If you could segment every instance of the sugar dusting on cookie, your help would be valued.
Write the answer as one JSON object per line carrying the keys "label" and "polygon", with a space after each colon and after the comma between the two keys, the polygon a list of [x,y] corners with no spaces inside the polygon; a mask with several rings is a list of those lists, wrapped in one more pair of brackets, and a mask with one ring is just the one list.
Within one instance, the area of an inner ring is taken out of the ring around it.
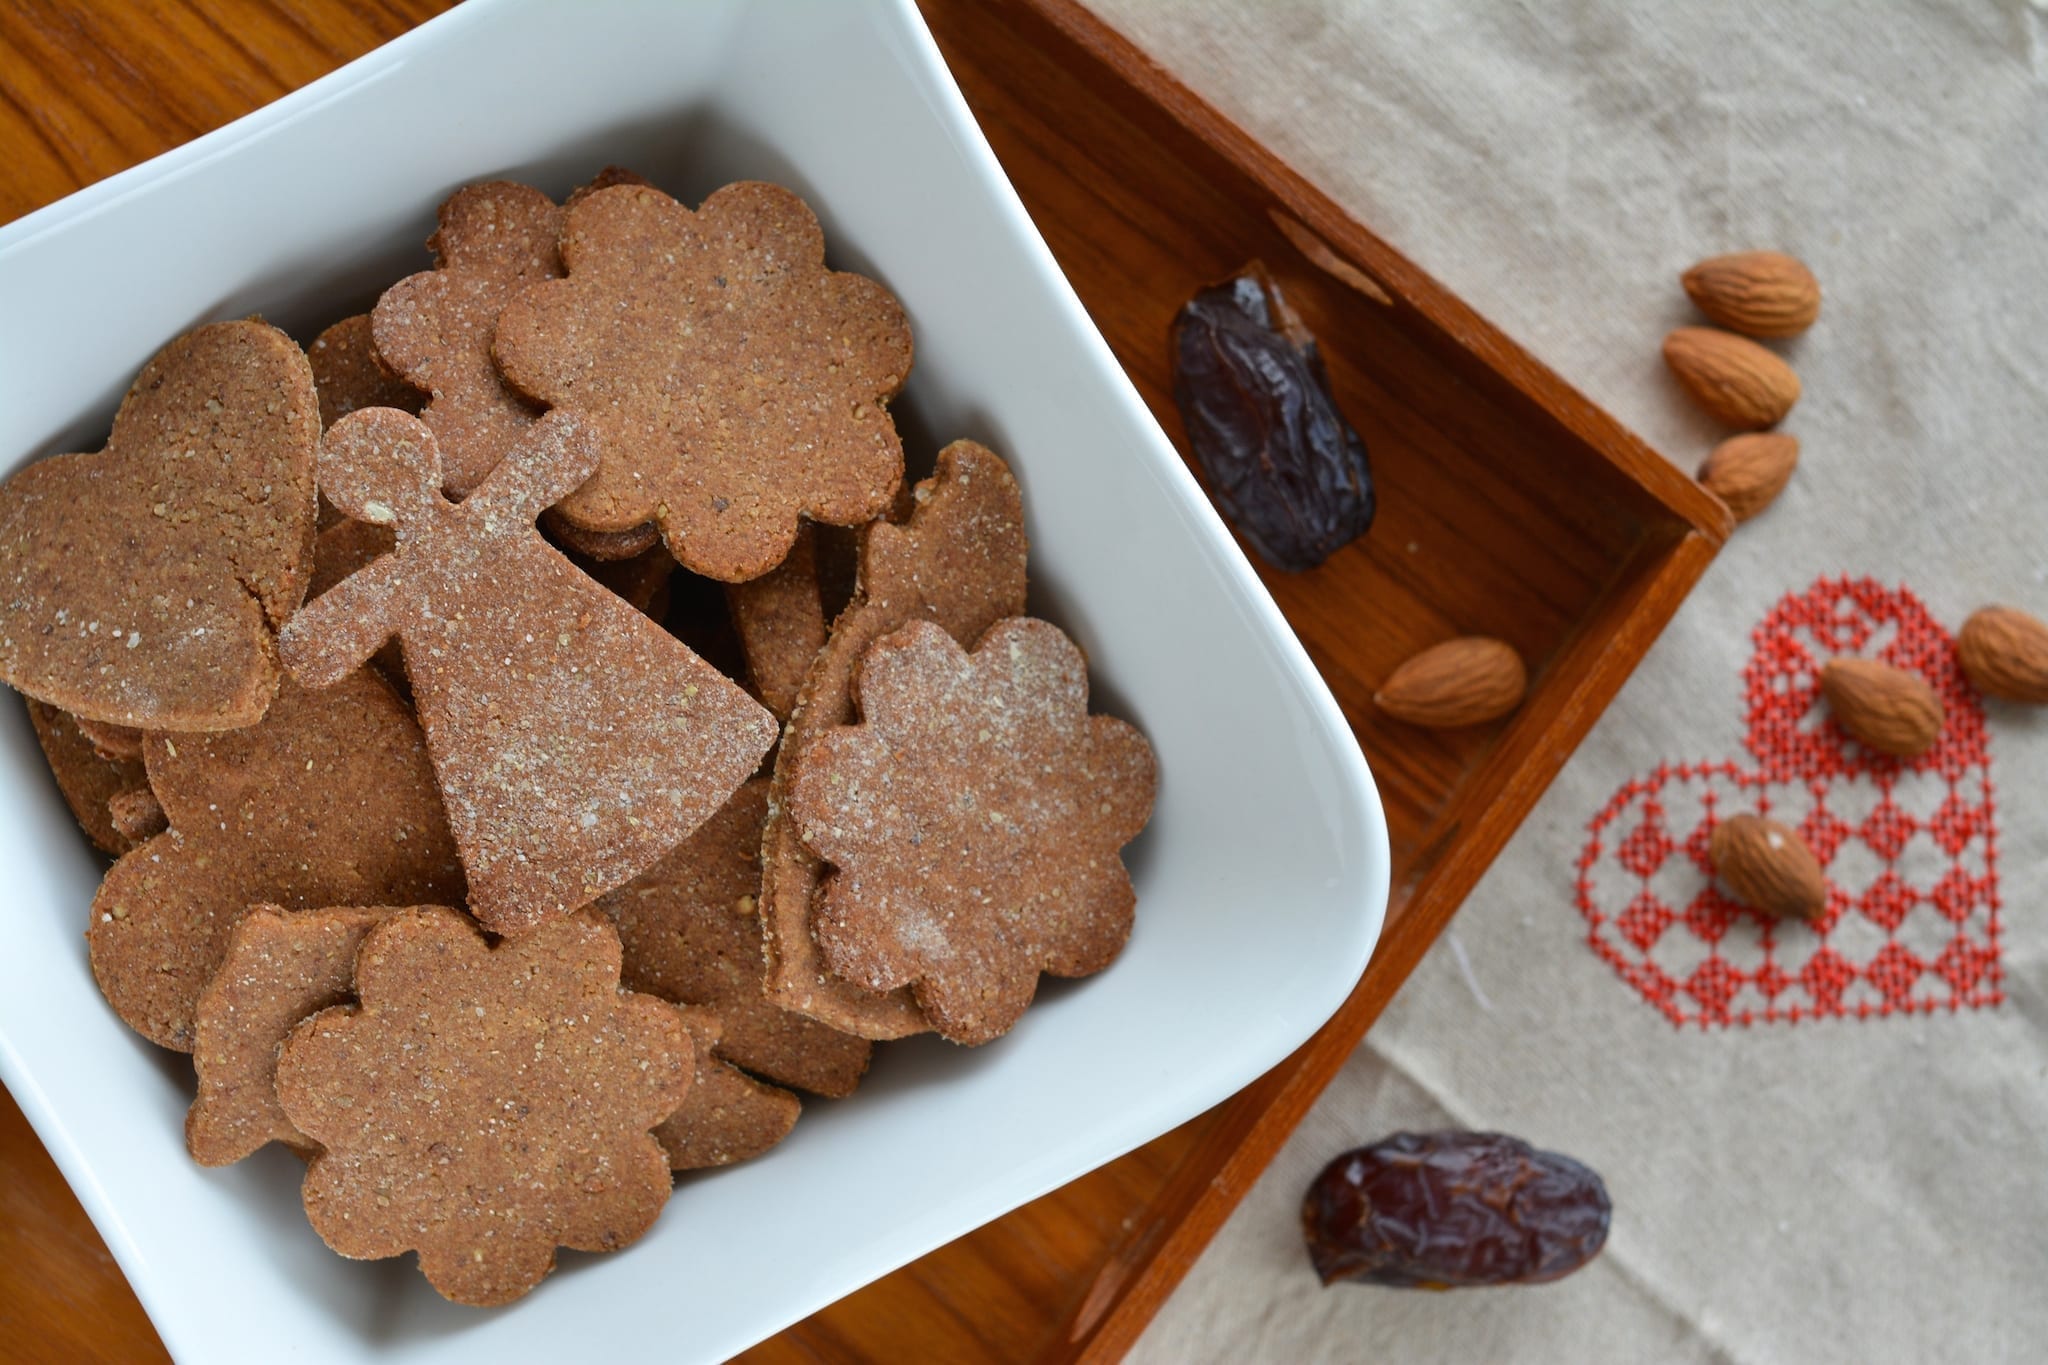
{"label": "sugar dusting on cookie", "polygon": [[1019,617],[992,626],[970,654],[935,623],[916,622],[875,643],[866,654],[857,685],[861,722],[822,733],[807,747],[790,788],[790,812],[804,843],[831,864],[813,924],[826,964],[839,975],[880,989],[908,984],[940,1033],[956,1042],[982,1044],[1010,1030],[1033,997],[1040,972],[1081,977],[1108,966],[1130,935],[1135,896],[1119,852],[1149,819],[1157,775],[1150,747],[1135,729],[1117,718],[1088,715],[1086,664],[1077,646],[1049,623]]}
{"label": "sugar dusting on cookie", "polygon": [[421,421],[385,409],[345,418],[322,442],[321,486],[338,508],[358,518],[373,504],[391,511],[397,547],[304,608],[283,633],[280,646],[293,673],[315,686],[351,668],[393,634],[400,639],[422,726],[468,877],[471,913],[500,933],[572,911],[642,872],[710,816],[756,767],[776,738],[774,718],[672,636],[581,572],[541,538],[533,522],[540,508],[581,482],[597,460],[591,433],[575,418],[558,412],[533,425],[492,473],[460,506],[442,496],[435,436]]}
{"label": "sugar dusting on cookie", "polygon": [[519,1299],[553,1270],[557,1246],[608,1252],[632,1243],[652,1225],[671,1193],[669,1157],[650,1131],[686,1102],[694,1073],[694,1045],[673,1005],[619,989],[620,944],[611,925],[590,914],[559,918],[493,946],[467,917],[449,909],[421,908],[400,913],[369,931],[355,957],[356,1006],[329,1008],[297,1025],[278,1052],[276,1091],[287,1119],[322,1148],[309,1165],[301,1195],[314,1229],[340,1254],[364,1260],[413,1251],[433,1288],[455,1302],[486,1307]]}
{"label": "sugar dusting on cookie", "polygon": [[85,719],[156,730],[207,731],[247,726],[263,716],[278,680],[273,633],[304,595],[316,515],[312,471],[320,421],[308,362],[291,338],[259,321],[207,325],[172,342],[147,363],[122,402],[105,450],[36,460],[0,485],[0,681]]}
{"label": "sugar dusting on cookie", "polygon": [[561,501],[556,513],[568,524],[593,532],[622,532],[652,521],[684,567],[721,581],[744,582],[769,571],[786,557],[802,519],[856,525],[885,511],[902,480],[903,450],[886,407],[908,376],[913,350],[906,316],[894,296],[871,279],[825,269],[823,231],[803,200],[782,187],[744,181],[721,189],[693,211],[649,186],[619,186],[594,193],[570,207],[561,246],[567,277],[530,288],[499,316],[492,350],[507,381],[536,400],[581,416],[599,430],[605,457],[594,477]]}
{"label": "sugar dusting on cookie", "polygon": [[978,443],[958,440],[940,452],[933,476],[916,486],[905,525],[877,523],[864,532],[855,597],[839,615],[799,694],[777,758],[769,818],[763,836],[762,917],[769,992],[779,1003],[841,1029],[879,1040],[902,1036],[931,1027],[907,989],[881,994],[861,983],[842,979],[823,964],[812,929],[813,905],[824,868],[804,846],[786,816],[786,794],[811,738],[854,719],[853,682],[861,659],[875,640],[912,621],[933,620],[959,640],[971,642],[996,621],[1025,610],[1027,549],[1021,491],[1000,456]]}

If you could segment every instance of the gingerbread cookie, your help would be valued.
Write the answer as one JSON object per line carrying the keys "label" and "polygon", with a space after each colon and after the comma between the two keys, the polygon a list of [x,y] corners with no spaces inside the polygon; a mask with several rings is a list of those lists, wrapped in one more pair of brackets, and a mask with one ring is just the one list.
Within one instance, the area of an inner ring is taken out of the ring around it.
{"label": "gingerbread cookie", "polygon": [[[386,290],[370,316],[374,353],[413,390],[432,394],[425,404],[382,403],[421,415],[442,443],[444,490],[458,501],[474,489],[544,410],[504,384],[489,353],[499,313],[523,288],[563,274],[558,244],[565,211],[539,190],[506,180],[465,186],[440,205],[436,232],[427,241],[436,267],[408,277]],[[608,167],[590,184],[570,195],[572,204],[601,187],[645,183],[630,172]],[[628,558],[654,542],[656,532],[649,526],[637,548],[592,557]]]}
{"label": "gingerbread cookie", "polygon": [[820,225],[801,199],[781,187],[746,181],[717,191],[695,213],[650,187],[622,186],[595,193],[569,209],[561,247],[567,277],[531,288],[500,315],[493,352],[507,381],[536,400],[581,415],[598,429],[604,458],[595,476],[560,502],[562,520],[590,532],[624,532],[653,521],[682,565],[710,577],[737,583],[763,574],[785,559],[802,519],[856,525],[882,513],[902,480],[902,450],[886,406],[910,371],[912,341],[901,306],[883,287],[864,277],[825,269]]}
{"label": "gingerbread cookie", "polygon": [[71,717],[77,729],[100,757],[111,762],[140,762],[142,754],[144,733],[141,729]]}
{"label": "gingerbread cookie", "polygon": [[914,620],[933,620],[960,640],[972,641],[996,621],[1024,611],[1026,544],[1020,491],[1004,462],[988,448],[961,440],[941,451],[934,475],[914,488],[912,513],[904,525],[873,524],[864,537],[856,596],[835,619],[826,647],[811,667],[778,752],[769,819],[764,833],[762,911],[770,997],[779,1004],[846,1031],[881,1040],[921,1031],[930,1026],[906,989],[881,995],[835,977],[822,963],[811,930],[813,899],[824,869],[803,846],[783,811],[795,758],[814,736],[854,720],[851,679],[872,642]]}
{"label": "gingerbread cookie", "polygon": [[[362,568],[395,549],[396,539],[392,527],[351,520],[336,511],[337,521],[321,530],[316,538],[312,575],[305,601],[315,601]],[[400,646],[394,639],[381,646],[372,657],[372,665],[408,700],[411,694]]]}
{"label": "gingerbread cookie", "polygon": [[717,1012],[701,1008],[678,1009],[695,1049],[695,1078],[683,1106],[653,1130],[668,1155],[671,1170],[682,1171],[730,1165],[759,1155],[779,1143],[791,1130],[800,1114],[801,1104],[791,1093],[753,1080],[713,1055],[723,1029]]}
{"label": "gingerbread cookie", "polygon": [[328,427],[356,410],[374,407],[388,407],[418,414],[428,395],[390,372],[381,359],[375,346],[371,314],[361,314],[348,317],[324,330],[307,349],[323,428]]}
{"label": "gingerbread cookie", "polygon": [[196,1003],[193,1056],[198,1088],[184,1129],[189,1153],[203,1166],[220,1166],[239,1161],[274,1139],[304,1150],[316,1145],[288,1120],[276,1096],[277,1051],[293,1027],[318,1011],[354,1000],[353,971],[357,948],[372,927],[404,911],[386,907],[341,907],[288,911],[276,905],[256,905],[235,926],[222,962]]}
{"label": "gingerbread cookie", "polygon": [[149,791],[142,763],[138,760],[110,760],[97,751],[84,734],[74,718],[56,708],[31,698],[26,700],[31,723],[61,795],[92,843],[103,852],[118,856],[132,847],[137,840],[114,818],[113,803],[132,790]]}
{"label": "gingerbread cookie", "polygon": [[151,734],[145,744],[147,777],[169,820],[169,830],[128,853],[110,869],[92,904],[88,937],[92,970],[104,994],[124,1021],[156,1043],[185,1052],[193,1047],[193,1013],[200,993],[222,960],[234,927],[254,903],[274,903],[293,908],[462,901],[463,878],[419,727],[390,686],[370,670],[356,670],[318,693],[286,681],[263,721],[243,730],[208,736]]}
{"label": "gingerbread cookie", "polygon": [[776,1082],[835,1098],[852,1093],[869,1064],[871,1044],[785,1009],[764,997],[759,911],[761,830],[767,813],[768,780],[752,779],[692,835],[639,878],[594,903],[618,926],[625,951],[623,978],[627,986],[688,1006],[709,1006],[720,1014],[722,1036],[715,1049],[719,1058]]}
{"label": "gingerbread cookie", "polygon": [[114,828],[131,846],[164,832],[168,827],[168,818],[155,795],[144,780],[141,785],[125,788],[112,794],[107,801],[107,812]]}
{"label": "gingerbread cookie", "polygon": [[555,918],[493,946],[465,915],[429,907],[400,913],[368,932],[355,958],[356,1005],[326,1009],[298,1025],[284,1042],[276,1066],[277,1096],[290,1122],[324,1149],[310,1163],[301,1193],[312,1226],[335,1251],[355,1259],[385,1258],[413,1250],[434,1289],[455,1302],[483,1307],[513,1301],[535,1287],[554,1267],[557,1246],[603,1252],[631,1244],[653,1223],[671,1193],[670,1161],[651,1131],[684,1104],[693,1076],[693,1046],[674,1006],[619,989],[620,947],[611,925],[589,914]]}
{"label": "gingerbread cookie", "polygon": [[1129,936],[1135,897],[1119,853],[1149,819],[1155,788],[1155,761],[1143,735],[1120,719],[1088,715],[1086,665],[1079,649],[1050,623],[1017,617],[990,628],[970,654],[935,623],[917,622],[877,642],[866,654],[856,685],[861,722],[820,735],[803,749],[789,790],[790,813],[806,845],[833,865],[817,907],[814,931],[830,970],[878,992],[912,983],[918,1003],[943,1036],[964,1044],[983,1044],[1009,1031],[1034,996],[1039,973],[1080,977],[1107,967]]}
{"label": "gingerbread cookie", "polygon": [[598,532],[585,530],[566,521],[550,508],[542,517],[542,525],[549,535],[565,549],[590,560],[602,562],[633,558],[662,543],[659,529],[650,523],[621,532]]}
{"label": "gingerbread cookie", "polygon": [[372,315],[376,349],[399,376],[433,396],[420,413],[441,444],[443,488],[453,499],[467,496],[544,411],[502,383],[489,351],[500,312],[527,286],[562,275],[559,248],[563,210],[538,189],[506,181],[493,181],[461,188],[440,206],[437,231],[427,240],[436,268],[407,277],[385,291]]}
{"label": "gingerbread cookie", "polygon": [[317,688],[346,675],[395,634],[401,641],[417,709],[468,878],[470,911],[495,932],[515,931],[571,911],[637,876],[710,816],[753,771],[775,739],[775,720],[744,693],[653,622],[583,574],[541,538],[533,522],[539,510],[586,478],[598,459],[590,430],[561,412],[534,424],[484,482],[458,506],[442,496],[436,437],[419,419],[379,408],[347,417],[322,440],[321,485],[331,501],[352,518],[394,527],[397,547],[303,608],[280,636],[280,649],[295,678]]}
{"label": "gingerbread cookie", "polygon": [[106,447],[97,453],[61,455],[31,463],[0,486],[0,681],[84,719],[152,730],[209,731],[252,725],[268,706],[279,681],[273,633],[304,595],[315,519],[313,468],[320,419],[306,357],[284,333],[255,320],[204,326],[171,343],[148,362],[123,400]]}
{"label": "gingerbread cookie", "polygon": [[780,719],[787,719],[809,669],[826,643],[827,625],[821,602],[813,527],[803,527],[784,562],[759,578],[727,587],[728,608],[744,653],[752,693]]}

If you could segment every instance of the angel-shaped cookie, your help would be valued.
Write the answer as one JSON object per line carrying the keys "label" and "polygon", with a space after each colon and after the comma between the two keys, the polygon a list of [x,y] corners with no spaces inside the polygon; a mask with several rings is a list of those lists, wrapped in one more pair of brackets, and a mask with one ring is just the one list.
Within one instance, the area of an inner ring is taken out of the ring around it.
{"label": "angel-shaped cookie", "polygon": [[580,907],[650,866],[712,814],[755,769],[777,734],[773,716],[676,639],[584,574],[542,539],[534,524],[539,512],[586,480],[599,461],[593,433],[571,414],[553,414],[531,427],[494,471],[459,506],[443,497],[436,438],[423,422],[393,409],[371,409],[344,418],[322,440],[320,486],[334,505],[353,518],[394,527],[397,546],[300,611],[280,637],[280,653],[294,676],[316,687],[340,678],[397,635],[455,839],[469,875],[471,912],[493,931],[513,931]]}

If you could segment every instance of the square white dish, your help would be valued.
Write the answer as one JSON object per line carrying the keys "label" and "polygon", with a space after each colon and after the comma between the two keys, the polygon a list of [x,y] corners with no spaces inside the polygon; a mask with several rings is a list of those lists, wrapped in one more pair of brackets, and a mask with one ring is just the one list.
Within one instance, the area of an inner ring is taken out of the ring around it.
{"label": "square white dish", "polygon": [[832,265],[876,275],[906,303],[918,357],[897,414],[915,465],[959,435],[983,440],[1013,462],[1026,497],[1035,611],[1058,622],[1088,650],[1096,706],[1144,727],[1160,756],[1161,788],[1152,826],[1127,853],[1140,896],[1131,946],[1104,975],[1052,984],[1010,1038],[971,1052],[927,1038],[880,1047],[871,1079],[850,1102],[811,1102],[791,1139],[756,1163],[687,1179],[648,1238],[620,1256],[563,1255],[559,1273],[513,1308],[481,1313],[441,1303],[409,1261],[345,1263],[323,1248],[298,1210],[298,1161],[274,1148],[222,1172],[193,1165],[181,1144],[190,1065],[129,1033],[99,998],[86,965],[82,930],[100,868],[57,797],[19,707],[0,724],[0,863],[11,873],[13,941],[0,959],[0,1072],[92,1216],[173,1353],[183,1361],[587,1359],[610,1349],[719,1360],[934,1247],[1125,1152],[1220,1100],[1287,1055],[1333,1012],[1362,972],[1379,932],[1389,877],[1385,822],[1363,758],[1327,689],[1064,281],[974,125],[909,0],[472,2],[231,126],[0,229],[0,465],[100,444],[116,399],[151,352],[197,323],[259,311],[303,340],[425,261],[435,205],[457,184],[504,174],[561,194],[608,162],[631,166],[690,204],[732,178],[774,179],[801,192],[824,220]]}

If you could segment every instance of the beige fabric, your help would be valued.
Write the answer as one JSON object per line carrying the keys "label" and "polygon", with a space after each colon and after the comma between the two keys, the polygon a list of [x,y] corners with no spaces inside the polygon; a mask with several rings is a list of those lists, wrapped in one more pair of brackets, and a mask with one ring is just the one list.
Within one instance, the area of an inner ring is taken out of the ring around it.
{"label": "beige fabric", "polygon": [[[2048,608],[2048,23],[2026,3],[1503,5],[1474,0],[1265,4],[1258,0],[1095,0],[1106,16],[1426,268],[1688,469],[1714,438],[1661,368],[1660,337],[1690,315],[1675,274],[1697,255],[1778,245],[1810,260],[1828,293],[1820,327],[1788,348],[1808,391],[1790,423],[1806,459],[1781,503],[1738,535],[1382,1022],[1149,1330],[1137,1361],[2001,1361],[2048,1357],[2048,714],[1991,709],[2007,1001],[1996,1010],[1702,1032],[1674,1030],[1589,950],[1571,889],[1587,823],[1623,780],[1664,760],[1741,758],[1740,673],[1755,623],[1783,594],[1839,572],[1908,585],[1950,629],[1988,599]],[[1336,1151],[1399,1127],[1497,1126],[1585,1159],[1607,1176],[1618,1210],[1608,1253],[1580,1277],[1542,1289],[1441,1294],[1317,1287],[1300,1250],[1296,1208],[1305,1181]]]}

